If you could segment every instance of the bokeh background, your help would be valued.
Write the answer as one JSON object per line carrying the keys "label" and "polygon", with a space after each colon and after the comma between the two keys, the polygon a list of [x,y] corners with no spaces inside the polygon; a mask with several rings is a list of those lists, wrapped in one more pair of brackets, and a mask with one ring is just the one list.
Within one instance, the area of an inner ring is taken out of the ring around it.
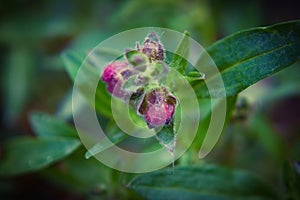
{"label": "bokeh background", "polygon": [[[1,107],[0,152],[0,159],[2,154],[1,144],[7,139],[16,136],[33,134],[28,121],[28,116],[32,111],[41,110],[71,121],[71,107],[64,105],[65,99],[70,97],[72,83],[64,69],[61,54],[67,49],[72,49],[83,55],[88,53],[96,45],[108,37],[120,32],[133,28],[148,26],[155,26],[168,28],[180,31],[188,30],[193,38],[206,47],[221,38],[240,30],[253,27],[269,25],[283,21],[300,19],[299,2],[295,0],[278,1],[266,0],[261,1],[215,0],[193,0],[189,1],[179,0],[118,0],[114,1],[104,0],[71,1],[61,0],[0,0],[0,50],[1,90],[0,103]],[[218,163],[233,167],[250,169],[259,173],[279,187],[280,178],[277,174],[281,169],[282,160],[299,160],[300,150],[300,69],[299,62],[267,79],[262,81],[248,89],[241,94],[235,111],[229,125],[226,129],[216,148],[208,158],[209,162]],[[28,174],[0,182],[0,196],[7,198],[56,199],[82,199],[83,196],[59,186],[35,174]]]}

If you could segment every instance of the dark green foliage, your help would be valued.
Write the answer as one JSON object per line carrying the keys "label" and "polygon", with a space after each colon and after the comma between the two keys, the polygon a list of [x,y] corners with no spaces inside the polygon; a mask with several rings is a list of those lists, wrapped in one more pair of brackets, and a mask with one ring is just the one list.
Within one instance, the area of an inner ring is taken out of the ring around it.
{"label": "dark green foliage", "polygon": [[[207,48],[207,51],[217,66],[221,74],[226,91],[226,95],[229,96],[235,95],[258,81],[263,79],[289,66],[297,61],[300,57],[300,21],[292,21],[267,27],[255,28],[238,32],[218,41]],[[203,82],[199,82],[196,88],[198,96],[208,98],[209,94]],[[213,74],[211,77],[207,77],[207,82],[211,83],[215,81],[215,77]],[[221,88],[215,88],[216,92]]]}
{"label": "dark green foliage", "polygon": [[132,189],[147,199],[173,199],[171,200],[180,199],[220,199],[224,200],[239,199],[278,199],[274,192],[266,183],[256,176],[250,173],[237,170],[231,170],[217,166],[209,165],[203,165],[205,166],[191,167],[176,167],[173,169],[167,169],[154,172],[145,175],[139,176],[134,179],[129,183],[128,187]]}

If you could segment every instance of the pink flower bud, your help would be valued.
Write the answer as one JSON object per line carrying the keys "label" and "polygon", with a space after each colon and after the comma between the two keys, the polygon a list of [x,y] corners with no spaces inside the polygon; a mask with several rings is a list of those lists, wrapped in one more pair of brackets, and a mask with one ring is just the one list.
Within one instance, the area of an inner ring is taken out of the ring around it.
{"label": "pink flower bud", "polygon": [[176,98],[169,93],[166,88],[162,87],[158,88],[156,88],[145,95],[143,100],[139,107],[138,112],[143,116],[147,123],[150,129],[151,128],[152,128],[170,124],[173,120],[173,116],[175,111],[177,101]]}
{"label": "pink flower bud", "polygon": [[157,33],[152,32],[146,37],[144,42],[142,46],[142,48],[141,49],[138,43],[137,46],[137,50],[140,51],[145,54],[149,58],[150,62],[155,61],[163,61],[165,56],[164,55],[163,45],[161,43],[156,34]]}
{"label": "pink flower bud", "polygon": [[123,61],[116,61],[106,66],[101,78],[102,80],[103,81],[107,83],[107,88],[108,92],[117,97],[125,99],[130,94],[128,94],[122,89],[123,85],[128,78],[135,74],[134,70],[130,67],[128,63]]}

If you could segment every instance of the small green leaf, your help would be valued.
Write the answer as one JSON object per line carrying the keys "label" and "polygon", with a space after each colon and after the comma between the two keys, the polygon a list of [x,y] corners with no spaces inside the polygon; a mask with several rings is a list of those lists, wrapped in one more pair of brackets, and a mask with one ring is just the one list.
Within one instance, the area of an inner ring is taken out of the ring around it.
{"label": "small green leaf", "polygon": [[174,139],[174,134],[173,125],[165,125],[156,135],[156,136],[162,143],[166,145],[167,144],[171,143]]}
{"label": "small green leaf", "polygon": [[86,152],[85,157],[87,159],[99,153],[120,142],[127,138],[127,135],[122,132],[117,132],[119,133],[112,134],[107,138],[103,138],[100,142],[95,145]]}
{"label": "small green leaf", "polygon": [[78,137],[77,132],[75,129],[65,122],[48,114],[36,112],[37,113],[32,113],[30,116],[30,122],[33,129],[37,136],[42,137],[64,136],[71,137]]}
{"label": "small green leaf", "polygon": [[[231,96],[236,94],[253,84],[289,66],[297,61],[300,57],[300,21],[292,21],[278,24],[273,26],[256,28],[242,31],[231,35],[215,43],[206,49],[208,53],[218,68],[223,80],[226,91],[226,96]],[[222,94],[220,86],[214,88],[215,91],[208,91],[204,83],[200,81],[197,86],[194,87],[198,96],[205,98],[209,97],[211,93],[218,95]],[[206,77],[206,84],[212,84],[216,82],[217,78],[216,74],[212,74]],[[200,57],[199,65],[204,62]],[[209,69],[210,65],[205,67]]]}
{"label": "small green leaf", "polygon": [[192,84],[196,81],[203,80],[205,79],[205,74],[202,73],[197,71],[191,71],[191,73],[190,71],[186,77],[185,77],[190,84]]}
{"label": "small green leaf", "polygon": [[4,146],[4,155],[1,161],[0,166],[0,175],[6,176],[11,175],[16,175],[24,173],[30,172],[41,169],[48,166],[53,163],[58,161],[70,154],[80,146],[80,141],[76,139],[66,138],[58,138],[60,137],[52,138],[37,138],[39,139],[28,137],[17,137],[6,142]]}
{"label": "small green leaf", "polygon": [[146,66],[149,62],[149,61],[148,57],[144,54],[135,50],[129,50],[125,55],[128,62],[134,66],[134,67],[138,67],[137,69],[140,71],[145,71],[147,66]]}
{"label": "small green leaf", "polygon": [[166,149],[171,152],[173,152],[175,148],[176,141],[176,137],[174,128],[173,123],[169,125],[166,125],[163,127],[161,129],[156,135],[156,137],[160,144]]}
{"label": "small green leaf", "polygon": [[248,172],[235,170],[235,171],[217,166],[209,165],[204,166],[194,167],[180,167],[172,169],[166,169],[159,171],[149,173],[135,178],[129,185],[129,187],[147,199],[153,200],[164,199],[181,199],[179,200],[188,199],[220,199],[224,200],[241,199],[251,200],[258,199],[278,199],[274,191],[263,181],[258,177]]}
{"label": "small green leaf", "polygon": [[189,56],[190,50],[191,41],[190,40],[190,36],[189,32],[185,31],[184,31],[182,40],[180,42],[175,51],[175,53],[172,60],[170,64],[170,66],[175,68],[179,72],[184,75],[186,70],[187,64],[187,60],[183,58],[187,58]]}

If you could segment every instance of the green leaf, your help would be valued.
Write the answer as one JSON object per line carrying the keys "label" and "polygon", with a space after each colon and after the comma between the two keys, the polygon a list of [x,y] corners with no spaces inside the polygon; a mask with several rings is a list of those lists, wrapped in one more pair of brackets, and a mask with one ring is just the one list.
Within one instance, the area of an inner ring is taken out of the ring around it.
{"label": "green leaf", "polygon": [[183,58],[185,57],[186,59],[189,55],[190,45],[191,45],[190,36],[189,32],[185,31],[184,31],[182,40],[180,42],[175,51],[175,53],[172,60],[170,64],[170,66],[175,68],[179,72],[184,75],[186,70],[187,64],[187,60]]}
{"label": "green leaf", "polygon": [[6,142],[4,146],[4,155],[0,165],[0,174],[5,176],[10,175],[17,175],[23,173],[30,172],[41,169],[48,166],[53,163],[58,161],[70,154],[80,146],[80,141],[76,139],[66,138],[58,138],[60,137],[52,138],[38,138],[38,139],[27,137],[18,137],[13,139]]}
{"label": "green leaf", "polygon": [[153,200],[164,199],[181,199],[179,200],[188,199],[220,199],[224,200],[239,199],[244,199],[248,200],[253,199],[277,199],[277,197],[273,190],[263,181],[258,177],[248,172],[235,170],[235,171],[217,166],[209,165],[204,166],[194,167],[180,167],[172,169],[166,169],[146,174],[135,178],[129,185],[129,187],[147,199]]}
{"label": "green leaf", "polygon": [[189,81],[190,84],[194,84],[192,83],[200,80],[204,80],[205,78],[205,74],[202,73],[197,71],[191,71],[191,73],[190,71],[186,77],[185,75],[186,80]]}
{"label": "green leaf", "polygon": [[[225,87],[227,96],[235,95],[251,85],[275,73],[296,62],[300,57],[300,21],[290,21],[272,26],[255,28],[239,32],[231,35],[215,43],[206,49],[208,53],[217,66],[222,77]],[[199,97],[208,98],[210,95],[203,82],[199,82],[195,88]],[[211,74],[206,77],[206,84],[212,84],[216,82],[217,78],[216,74]],[[217,95],[222,94],[220,86],[214,88],[215,91],[209,91]],[[203,56],[199,61],[200,65],[204,58]],[[208,70],[211,66],[206,66]],[[208,74],[205,70],[204,74]]]}
{"label": "green leaf", "polygon": [[146,66],[149,62],[149,61],[148,57],[144,54],[135,50],[128,50],[125,55],[128,62],[134,66],[134,67],[138,67],[137,69],[140,71],[145,71],[147,66]]}
{"label": "green leaf", "polygon": [[120,142],[127,138],[127,135],[122,132],[117,132],[119,133],[112,134],[107,138],[103,138],[100,142],[95,145],[86,152],[85,157],[87,159],[99,153]]}
{"label": "green leaf", "polygon": [[157,131],[156,137],[160,144],[166,149],[171,152],[173,152],[175,148],[176,141],[176,137],[174,128],[173,121],[170,125],[166,125],[163,127],[161,129],[158,133]]}
{"label": "green leaf", "polygon": [[30,115],[30,123],[33,129],[37,136],[44,137],[62,136],[73,137],[77,137],[77,133],[76,129],[75,129],[65,122],[48,114],[36,112]]}
{"label": "green leaf", "polygon": [[88,192],[92,190],[107,190],[107,184],[111,181],[110,178],[111,169],[103,165],[97,160],[93,158],[86,160],[84,156],[85,147],[80,148],[70,156],[62,161],[58,167],[54,167],[48,168],[40,172],[42,175],[56,184],[81,193],[84,192]]}
{"label": "green leaf", "polygon": [[84,59],[84,57],[73,51],[69,50],[70,51],[65,51],[61,56],[67,72],[72,80],[74,81],[76,77],[78,71]]}

